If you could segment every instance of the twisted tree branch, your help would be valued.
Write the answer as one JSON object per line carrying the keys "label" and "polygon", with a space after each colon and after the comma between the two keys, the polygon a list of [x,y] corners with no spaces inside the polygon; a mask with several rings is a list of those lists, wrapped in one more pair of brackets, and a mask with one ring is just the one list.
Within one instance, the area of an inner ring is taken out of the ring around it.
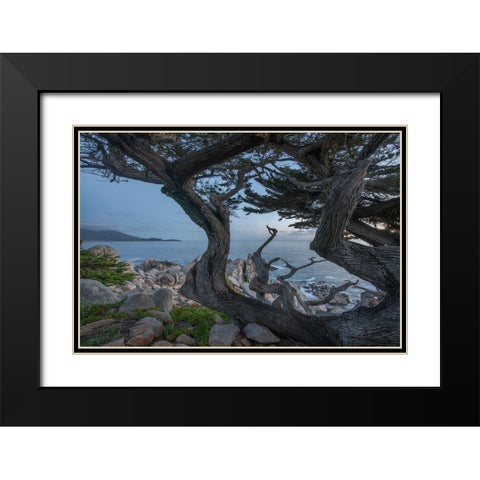
{"label": "twisted tree branch", "polygon": [[277,277],[278,280],[283,281],[287,280],[287,279],[292,277],[296,272],[302,269],[310,266],[316,263],[321,263],[325,261],[326,260],[315,260],[314,257],[309,257],[310,262],[299,267],[295,267],[290,264],[285,260],[281,259],[290,270],[291,271],[287,274],[280,276]]}
{"label": "twisted tree branch", "polygon": [[343,291],[347,289],[352,286],[356,286],[358,284],[358,280],[354,282],[348,281],[338,287],[334,286],[331,287],[327,295],[323,299],[319,300],[314,300],[306,302],[308,306],[317,306],[326,304],[330,302],[338,293]]}

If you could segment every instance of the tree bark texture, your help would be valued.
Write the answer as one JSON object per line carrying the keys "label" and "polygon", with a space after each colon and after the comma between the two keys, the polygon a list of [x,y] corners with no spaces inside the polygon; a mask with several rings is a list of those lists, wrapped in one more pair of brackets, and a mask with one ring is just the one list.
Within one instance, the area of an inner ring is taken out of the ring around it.
{"label": "tree bark texture", "polygon": [[[400,250],[398,246],[386,245],[371,247],[345,240],[344,233],[351,221],[352,215],[355,210],[363,188],[364,180],[372,155],[385,139],[385,135],[377,134],[361,152],[352,171],[337,178],[328,197],[315,237],[310,247],[321,256],[344,268],[351,273],[369,282],[387,294],[380,304],[373,309],[358,308],[341,316],[335,323],[335,329],[339,336],[338,341],[342,344],[363,344],[367,340],[369,344],[377,341],[381,343],[398,344],[400,332]],[[332,319],[326,319],[327,324],[332,325]]]}

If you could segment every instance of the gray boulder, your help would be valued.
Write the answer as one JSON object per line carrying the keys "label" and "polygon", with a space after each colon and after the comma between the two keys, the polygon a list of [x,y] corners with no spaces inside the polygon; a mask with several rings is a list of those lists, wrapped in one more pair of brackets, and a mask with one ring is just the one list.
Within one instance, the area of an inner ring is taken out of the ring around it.
{"label": "gray boulder", "polygon": [[244,347],[248,347],[252,345],[252,344],[247,338],[243,336],[239,336],[233,341],[232,345],[235,346]]}
{"label": "gray boulder", "polygon": [[177,280],[173,275],[169,274],[164,274],[159,277],[157,281],[159,285],[166,286],[174,286],[177,282]]}
{"label": "gray boulder", "polygon": [[126,281],[122,283],[121,288],[124,292],[125,291],[131,290],[136,288],[135,284],[129,281]]}
{"label": "gray boulder", "polygon": [[238,286],[245,282],[245,268],[246,264],[244,260],[240,258],[234,260],[230,260],[227,264],[226,271],[226,276],[232,280]]}
{"label": "gray boulder", "polygon": [[335,307],[328,307],[327,309],[328,313],[336,314],[340,314],[344,312],[344,310],[341,310],[343,309],[337,306],[333,306]]}
{"label": "gray boulder", "polygon": [[144,324],[140,325],[136,322],[129,330],[129,337],[134,337],[142,334],[147,330],[151,330],[149,326],[149,325]]}
{"label": "gray boulder", "polygon": [[104,319],[86,324],[80,327],[80,336],[87,336],[92,335],[104,330],[109,327],[118,321],[114,319]]}
{"label": "gray boulder", "polygon": [[258,343],[263,344],[270,344],[275,343],[281,340],[275,335],[267,328],[255,323],[250,323],[245,326],[244,331],[245,336],[250,339]]}
{"label": "gray boulder", "polygon": [[160,309],[165,312],[171,312],[173,305],[173,294],[171,290],[167,288],[160,288],[155,290],[152,296],[152,300],[154,301],[156,307]]}
{"label": "gray boulder", "polygon": [[118,252],[112,247],[107,245],[103,245],[99,244],[91,247],[86,251],[99,255],[108,255],[116,257],[118,259],[120,256]]}
{"label": "gray boulder", "polygon": [[124,291],[121,295],[121,298],[125,298],[131,296],[139,294],[146,294],[151,295],[151,291],[148,290],[144,288],[141,288],[134,286],[134,288],[129,290]]}
{"label": "gray boulder", "polygon": [[333,305],[348,305],[350,302],[350,298],[348,294],[341,292],[335,295],[335,296],[329,303]]}
{"label": "gray boulder", "polygon": [[127,312],[132,312],[138,309],[143,310],[149,309],[151,308],[155,308],[155,303],[149,295],[143,293],[139,293],[127,297],[124,303],[120,306],[119,311],[120,313]]}
{"label": "gray boulder", "polygon": [[313,314],[318,314],[318,312],[324,313],[328,312],[326,305],[317,305],[319,306],[315,306],[311,307],[311,310],[315,313]]}
{"label": "gray boulder", "polygon": [[174,345],[166,340],[161,340],[156,342],[151,346],[164,347],[171,347]]}
{"label": "gray boulder", "polygon": [[363,307],[372,308],[378,305],[384,295],[381,292],[365,291],[361,293],[361,299],[359,305]]}
{"label": "gray boulder", "polygon": [[160,271],[164,270],[169,267],[175,265],[174,263],[167,261],[168,260],[162,261],[154,258],[150,258],[143,261],[137,266],[136,270],[141,270],[145,272],[154,269],[156,269]]}
{"label": "gray boulder", "polygon": [[132,261],[127,261],[126,260],[125,265],[126,263],[125,272],[132,273],[135,271],[134,268],[134,262]]}
{"label": "gray boulder", "polygon": [[127,345],[132,346],[144,346],[150,344],[154,339],[154,334],[152,330],[148,329],[142,332],[142,333],[131,338],[127,341]]}
{"label": "gray boulder", "polygon": [[208,344],[210,346],[230,346],[240,331],[239,327],[233,324],[227,324],[221,325],[216,323],[211,329],[209,333]]}
{"label": "gray boulder", "polygon": [[248,256],[245,269],[245,277],[247,282],[250,282],[257,274],[256,267],[254,263],[252,258],[252,254],[249,253]]}
{"label": "gray boulder", "polygon": [[106,347],[113,347],[124,346],[124,338],[123,336],[119,338],[107,343],[101,346]]}
{"label": "gray boulder", "polygon": [[146,326],[151,329],[154,333],[155,337],[156,337],[160,336],[164,329],[164,326],[162,322],[152,317],[146,317],[136,322],[137,323],[133,326]]}
{"label": "gray boulder", "polygon": [[80,279],[80,299],[82,305],[107,304],[115,303],[116,299],[116,295],[112,292],[104,285],[100,282],[95,280],[87,279]]}
{"label": "gray boulder", "polygon": [[244,294],[252,298],[256,298],[257,294],[252,290],[250,289],[249,284],[248,282],[244,282],[244,283],[240,285],[240,287]]}
{"label": "gray boulder", "polygon": [[157,319],[163,323],[164,325],[169,324],[171,324],[173,321],[169,313],[167,312],[161,312],[157,310],[149,310],[148,312],[147,310],[148,315]]}
{"label": "gray boulder", "polygon": [[176,343],[180,343],[189,346],[193,346],[197,345],[197,344],[196,340],[188,335],[184,334],[180,334],[176,339]]}

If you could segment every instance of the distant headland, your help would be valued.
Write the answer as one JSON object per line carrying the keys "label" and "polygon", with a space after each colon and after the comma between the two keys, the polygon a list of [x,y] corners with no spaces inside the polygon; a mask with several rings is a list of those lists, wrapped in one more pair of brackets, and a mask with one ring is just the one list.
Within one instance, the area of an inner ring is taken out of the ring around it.
{"label": "distant headland", "polygon": [[124,233],[112,230],[103,230],[97,231],[80,228],[80,237],[82,241],[181,241],[177,239],[146,238],[143,238],[126,234]]}

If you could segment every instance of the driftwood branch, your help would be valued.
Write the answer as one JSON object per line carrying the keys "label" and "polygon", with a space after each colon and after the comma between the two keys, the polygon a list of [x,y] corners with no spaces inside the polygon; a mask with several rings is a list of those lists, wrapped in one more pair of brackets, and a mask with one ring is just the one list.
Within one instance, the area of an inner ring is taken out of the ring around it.
{"label": "driftwood branch", "polygon": [[302,269],[310,266],[316,263],[320,263],[326,261],[324,260],[315,260],[314,257],[310,257],[312,258],[309,258],[310,262],[301,266],[297,267],[295,267],[290,264],[285,260],[281,259],[290,270],[289,273],[281,276],[278,276],[277,279],[281,281],[284,281],[291,277],[298,271]]}
{"label": "driftwood branch", "polygon": [[[261,254],[266,245],[272,241],[277,234],[277,230],[268,226],[266,227],[270,235],[268,239],[251,255],[257,272],[257,275],[250,281],[249,288],[256,293],[259,300],[264,301],[266,294],[273,294],[277,296],[272,305],[291,313],[298,312],[295,303],[295,298],[307,313],[312,314],[311,310],[298,294],[297,290],[286,281],[298,271],[311,265],[325,261],[311,256],[309,263],[296,267],[292,265],[287,261],[279,257],[274,258],[267,262],[263,259]],[[282,260],[289,269],[289,273],[277,277],[278,282],[274,283],[269,283],[269,273],[270,267],[274,262]]]}
{"label": "driftwood branch", "polygon": [[278,232],[278,230],[267,225],[266,227],[270,235],[270,236],[252,255],[252,257],[261,255],[262,252],[265,247],[274,239]]}
{"label": "driftwood branch", "polygon": [[268,239],[252,254],[252,260],[254,264],[256,269],[257,275],[256,279],[258,284],[267,284],[269,279],[269,275],[270,265],[266,263],[262,257],[262,252],[265,247],[274,239],[278,232],[277,229],[272,228],[267,225],[266,227],[270,235]]}
{"label": "driftwood branch", "polygon": [[323,299],[315,300],[310,301],[306,302],[308,306],[317,306],[326,304],[330,302],[338,293],[348,289],[352,286],[356,286],[358,284],[358,280],[354,282],[348,281],[338,287],[334,286],[331,287],[327,295]]}
{"label": "driftwood branch", "polygon": [[274,263],[282,259],[280,257],[276,257],[272,259],[268,262],[267,261],[267,266],[269,267]]}

